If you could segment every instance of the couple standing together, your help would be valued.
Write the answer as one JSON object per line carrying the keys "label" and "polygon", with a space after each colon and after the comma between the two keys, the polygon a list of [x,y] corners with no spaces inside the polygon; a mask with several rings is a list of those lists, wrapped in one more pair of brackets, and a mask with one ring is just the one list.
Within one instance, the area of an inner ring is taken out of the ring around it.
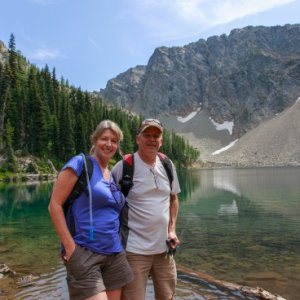
{"label": "couple standing together", "polygon": [[[174,299],[177,273],[174,257],[170,255],[179,243],[176,233],[176,223],[179,205],[177,195],[180,191],[176,170],[171,162],[173,177],[171,182],[158,152],[163,142],[163,128],[161,123],[154,119],[146,119],[141,124],[136,139],[138,150],[133,156],[134,167],[133,184],[126,199],[118,189],[118,184],[122,180],[123,168],[123,160],[119,161],[110,172],[107,165],[119,148],[123,135],[118,125],[109,120],[102,121],[91,136],[92,145],[90,159],[93,165],[93,173],[89,180],[89,193],[84,192],[74,202],[71,208],[75,226],[75,233],[71,234],[64,214],[63,207],[86,164],[85,160],[79,155],[72,158],[65,164],[60,173],[55,184],[49,206],[49,212],[53,223],[62,243],[62,258],[67,270],[67,281],[70,299],[75,300],[144,300],[148,277],[152,277],[155,293],[155,300],[165,300]],[[167,240],[171,242],[169,246],[172,250],[168,253]]]}

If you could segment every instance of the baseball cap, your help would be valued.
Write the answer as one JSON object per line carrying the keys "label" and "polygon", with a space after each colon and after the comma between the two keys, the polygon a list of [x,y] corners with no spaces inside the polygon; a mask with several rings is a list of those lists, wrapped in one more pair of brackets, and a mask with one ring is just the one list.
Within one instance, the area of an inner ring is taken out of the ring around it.
{"label": "baseball cap", "polygon": [[162,134],[163,130],[163,127],[160,121],[156,119],[145,119],[142,123],[139,130],[139,133],[141,133],[146,130],[146,129],[150,127],[154,127],[159,129]]}

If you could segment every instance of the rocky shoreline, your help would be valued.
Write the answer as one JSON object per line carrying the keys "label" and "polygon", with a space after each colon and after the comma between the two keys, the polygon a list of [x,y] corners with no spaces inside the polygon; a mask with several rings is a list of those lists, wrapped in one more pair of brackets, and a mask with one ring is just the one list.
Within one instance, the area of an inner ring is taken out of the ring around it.
{"label": "rocky shoreline", "polygon": [[6,166],[6,160],[4,156],[0,154],[0,166],[1,170],[0,177],[0,182],[27,182],[29,183],[43,181],[51,181],[56,179],[58,173],[55,167],[50,159],[45,160],[43,161],[40,159],[31,155],[23,156],[17,151],[16,153],[17,167],[17,172],[12,172],[6,171],[5,164]]}
{"label": "rocky shoreline", "polygon": [[58,174],[43,174],[21,173],[15,173],[17,174],[9,175],[8,175],[2,178],[0,178],[0,182],[6,182],[4,183],[12,182],[10,183],[22,182],[31,183],[43,181],[53,181],[56,179],[57,175]]}

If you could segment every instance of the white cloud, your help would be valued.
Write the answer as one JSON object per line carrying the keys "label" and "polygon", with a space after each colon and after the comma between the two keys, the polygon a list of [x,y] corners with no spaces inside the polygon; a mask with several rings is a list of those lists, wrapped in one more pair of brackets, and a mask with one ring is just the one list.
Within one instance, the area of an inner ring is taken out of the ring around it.
{"label": "white cloud", "polygon": [[255,0],[170,0],[129,0],[132,6],[132,16],[138,18],[140,22],[150,31],[152,36],[173,39],[180,39],[193,36],[210,29],[218,25],[224,25],[244,17],[268,11],[276,7],[285,5],[296,0],[271,0],[267,1]]}
{"label": "white cloud", "polygon": [[30,55],[33,59],[41,61],[49,59],[54,59],[60,56],[59,53],[59,51],[54,49],[55,50],[51,49],[42,48],[38,49],[34,52],[34,53]]}
{"label": "white cloud", "polygon": [[217,1],[218,3],[215,8],[213,5],[210,8],[211,16],[209,24],[212,26],[229,23],[237,19],[242,18],[246,16],[253,15],[267,11],[277,6],[285,5],[289,3],[296,1],[294,0],[274,0],[270,1],[252,0],[251,1],[247,0],[241,1]]}

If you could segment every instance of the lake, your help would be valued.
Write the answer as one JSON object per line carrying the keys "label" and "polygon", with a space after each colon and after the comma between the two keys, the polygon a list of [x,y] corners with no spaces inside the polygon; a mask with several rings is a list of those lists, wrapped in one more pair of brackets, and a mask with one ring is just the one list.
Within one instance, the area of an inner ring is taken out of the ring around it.
{"label": "lake", "polygon": [[[177,233],[182,242],[176,254],[177,264],[212,276],[219,279],[253,287],[259,286],[268,291],[290,300],[298,299],[300,290],[300,168],[250,168],[248,169],[217,169],[190,171],[179,174],[182,191],[180,195],[180,210],[178,218]],[[34,279],[31,285],[17,288],[13,280],[8,278],[0,278],[0,299],[68,299],[64,268],[59,258],[59,242],[50,220],[47,209],[53,183],[38,183],[34,184],[0,184],[0,263],[5,263],[20,276],[32,274]],[[187,274],[179,273],[178,285],[176,299],[251,299],[216,286]],[[147,300],[153,299],[153,288],[150,280],[147,290]]]}

